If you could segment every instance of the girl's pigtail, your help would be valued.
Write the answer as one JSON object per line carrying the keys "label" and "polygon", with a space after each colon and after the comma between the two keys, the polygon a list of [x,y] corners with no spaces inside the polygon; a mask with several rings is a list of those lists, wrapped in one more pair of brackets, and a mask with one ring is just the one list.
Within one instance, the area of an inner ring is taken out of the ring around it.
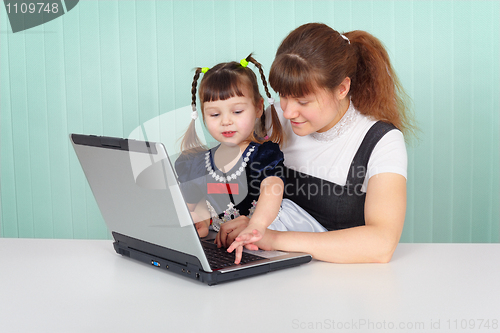
{"label": "girl's pigtail", "polygon": [[186,154],[195,153],[206,149],[197,135],[195,127],[195,122],[197,118],[196,104],[196,100],[197,82],[202,71],[202,68],[196,68],[195,74],[193,80],[191,92],[192,94],[192,112],[191,117],[192,119],[188,127],[186,132],[183,137],[181,143],[181,153]]}
{"label": "girl's pigtail", "polygon": [[[263,83],[267,98],[271,107],[271,123],[272,135],[267,139],[280,145],[284,144],[285,139],[281,123],[277,114],[276,110],[274,106],[274,99],[272,98],[268,88],[267,81],[261,64],[252,57],[251,53],[245,60],[252,63],[259,69],[260,76]],[[263,137],[267,137],[267,130],[266,126],[265,109],[260,119],[260,132],[259,134]]]}

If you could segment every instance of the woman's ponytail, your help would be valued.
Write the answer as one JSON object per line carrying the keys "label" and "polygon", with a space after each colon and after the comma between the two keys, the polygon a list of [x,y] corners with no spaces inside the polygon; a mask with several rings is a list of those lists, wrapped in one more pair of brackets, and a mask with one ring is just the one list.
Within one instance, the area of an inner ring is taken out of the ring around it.
{"label": "woman's ponytail", "polygon": [[388,53],[380,41],[375,37],[364,31],[353,31],[341,34],[323,23],[309,23],[301,26],[290,33],[283,41],[279,47],[269,75],[269,80],[274,90],[283,96],[303,96],[314,92],[318,87],[334,92],[347,76],[351,81],[349,96],[353,104],[359,112],[375,119],[390,122],[404,132],[414,132],[413,120],[410,114],[409,99],[403,89],[391,65]]}
{"label": "woman's ponytail", "polygon": [[374,36],[364,31],[357,30],[343,34],[350,40],[351,46],[354,50],[357,61],[354,74],[351,78],[351,96],[353,104],[362,113],[373,116],[379,120],[390,122],[403,132],[412,131],[412,122],[410,118],[408,105],[409,103],[409,98],[402,87],[396,74],[391,64],[389,55],[381,42]]}

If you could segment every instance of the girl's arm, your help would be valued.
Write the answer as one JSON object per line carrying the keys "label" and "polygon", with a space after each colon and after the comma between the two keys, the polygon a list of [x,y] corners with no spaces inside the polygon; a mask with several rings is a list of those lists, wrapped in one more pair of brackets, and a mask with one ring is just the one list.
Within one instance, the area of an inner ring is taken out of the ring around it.
{"label": "girl's arm", "polygon": [[209,214],[204,197],[200,202],[194,204],[190,203],[187,203],[187,206],[191,214],[193,221],[195,224],[199,237],[203,237],[207,236],[209,232],[210,218],[210,212]]}
{"label": "girl's arm", "polygon": [[389,262],[398,243],[402,232],[405,217],[406,205],[406,180],[403,176],[393,173],[382,173],[369,178],[365,204],[365,225],[363,226],[328,232],[318,233],[292,232],[280,232],[269,230],[261,241],[256,243],[261,249],[303,252],[311,254],[315,259],[338,263]]}
{"label": "girl's arm", "polygon": [[260,188],[260,193],[257,205],[247,227],[239,233],[227,251],[231,252],[236,249],[236,264],[240,262],[243,246],[250,243],[254,243],[261,239],[265,233],[267,228],[274,220],[278,214],[281,204],[283,196],[284,184],[281,178],[274,176],[266,177],[261,183]]}

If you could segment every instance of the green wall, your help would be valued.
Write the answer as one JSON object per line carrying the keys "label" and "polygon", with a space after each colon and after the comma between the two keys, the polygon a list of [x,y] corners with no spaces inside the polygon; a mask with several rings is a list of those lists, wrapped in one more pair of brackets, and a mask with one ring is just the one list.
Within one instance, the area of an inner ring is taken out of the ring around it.
{"label": "green wall", "polygon": [[419,139],[409,146],[408,208],[402,242],[499,242],[499,31],[500,3],[495,1],[151,1],[80,1],[75,8],[60,18],[23,32],[12,34],[4,9],[0,9],[0,43],[1,219],[0,237],[75,238],[110,238],[68,138],[71,132],[126,137],[139,125],[157,116],[189,104],[192,69],[197,66],[212,66],[219,62],[242,59],[252,51],[268,71],[279,42],[295,27],[308,22],[323,22],[342,32],[357,29],[366,30],[380,38],[387,47],[399,77],[414,102],[415,113],[420,129]]}

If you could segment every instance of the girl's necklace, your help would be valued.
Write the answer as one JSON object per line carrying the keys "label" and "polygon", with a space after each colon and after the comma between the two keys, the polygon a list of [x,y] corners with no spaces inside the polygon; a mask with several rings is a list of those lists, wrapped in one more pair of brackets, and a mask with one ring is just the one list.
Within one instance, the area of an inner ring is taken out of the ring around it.
{"label": "girl's necklace", "polygon": [[225,176],[217,174],[213,169],[211,163],[210,154],[211,156],[211,150],[208,150],[205,155],[206,168],[208,172],[216,181],[223,182],[228,182],[232,180],[230,179],[235,179],[242,174],[246,166],[250,156],[255,149],[255,146],[252,145],[249,149],[245,155],[245,157],[243,157],[241,165],[235,172],[230,175],[225,177]]}

